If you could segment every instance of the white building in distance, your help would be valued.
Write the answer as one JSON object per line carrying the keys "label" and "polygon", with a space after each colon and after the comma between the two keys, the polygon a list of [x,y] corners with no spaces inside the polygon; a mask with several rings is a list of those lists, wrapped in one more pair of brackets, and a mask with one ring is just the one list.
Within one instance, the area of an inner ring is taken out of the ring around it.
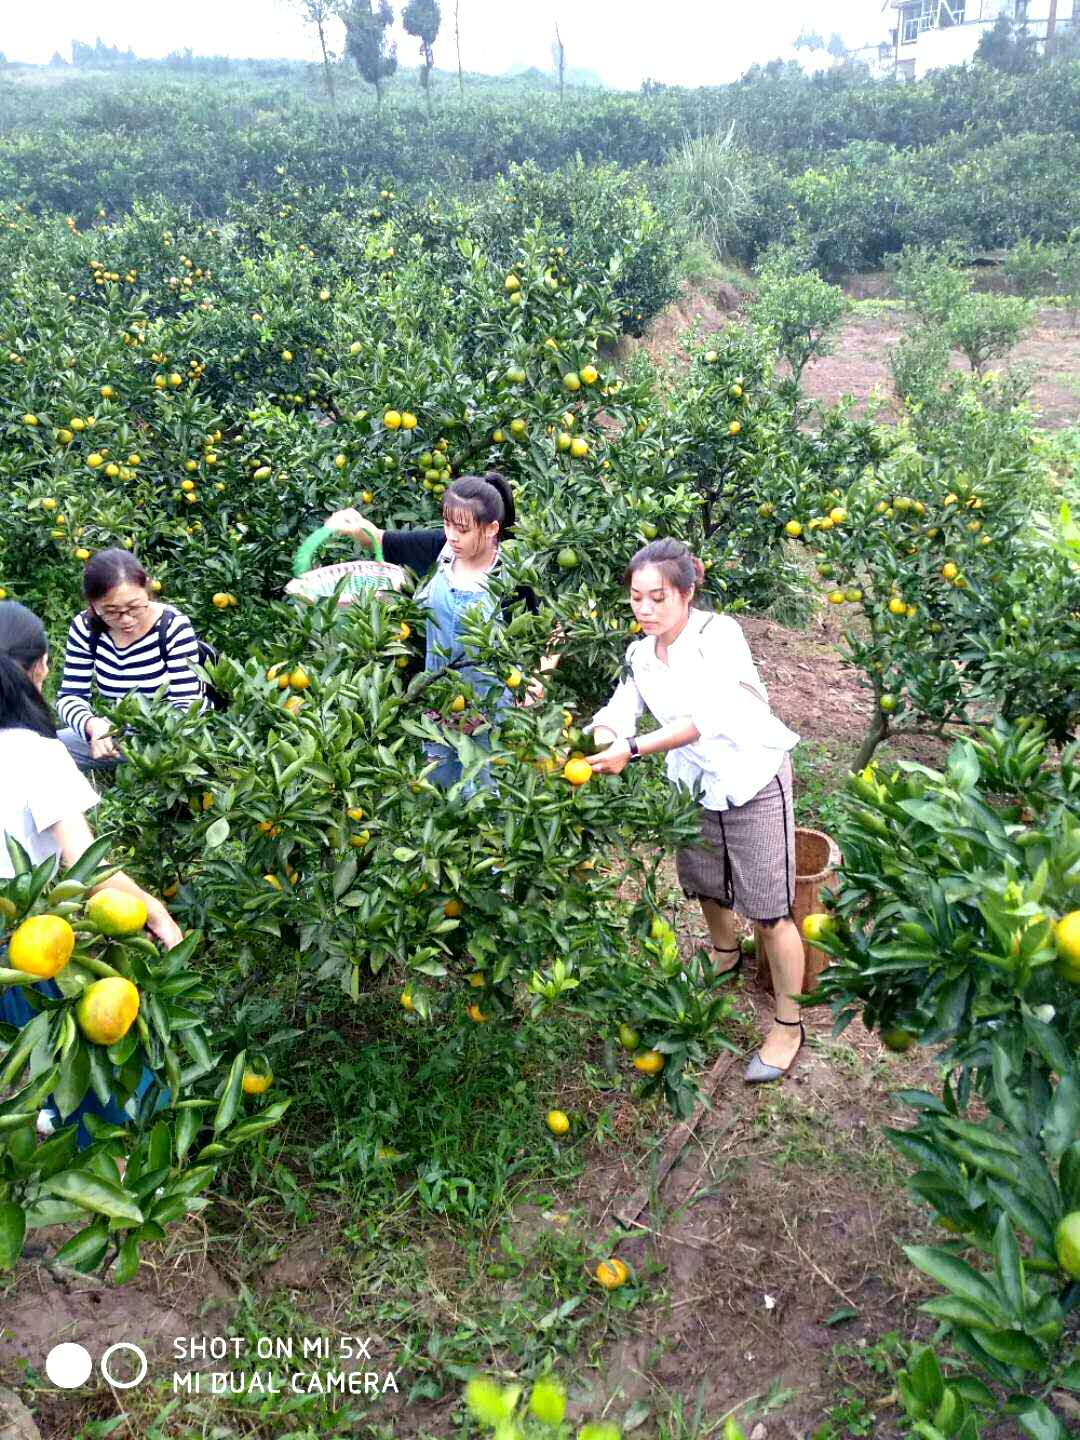
{"label": "white building in distance", "polygon": [[1023,27],[1042,49],[1045,44],[1049,20],[1056,11],[1056,28],[1059,33],[1072,27],[1077,0],[1006,0],[891,0],[891,7],[896,13],[896,26],[892,33],[895,72],[898,78],[919,79],[934,70],[970,62],[974,58],[981,36],[1003,17]]}

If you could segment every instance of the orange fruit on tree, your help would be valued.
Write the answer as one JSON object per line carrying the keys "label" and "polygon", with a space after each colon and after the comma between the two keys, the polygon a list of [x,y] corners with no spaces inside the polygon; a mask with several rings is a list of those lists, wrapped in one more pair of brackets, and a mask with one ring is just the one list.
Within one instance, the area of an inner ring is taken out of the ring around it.
{"label": "orange fruit on tree", "polygon": [[606,1289],[610,1290],[618,1288],[625,1284],[629,1277],[629,1271],[626,1264],[616,1257],[612,1257],[599,1263],[594,1272],[595,1279]]}
{"label": "orange fruit on tree", "polygon": [[1055,1231],[1055,1250],[1059,1265],[1065,1273],[1075,1280],[1080,1279],[1080,1211],[1074,1210],[1063,1217]]}
{"label": "orange fruit on tree", "polygon": [[572,758],[566,762],[562,772],[564,779],[573,786],[578,787],[587,783],[593,778],[593,771],[591,765],[583,758]]}
{"label": "orange fruit on tree", "polygon": [[664,1067],[666,1063],[666,1056],[654,1050],[648,1050],[635,1057],[632,1062],[635,1068],[648,1075],[658,1074]]}
{"label": "orange fruit on tree", "polygon": [[266,1067],[265,1069],[245,1068],[242,1078],[242,1090],[244,1094],[257,1095],[264,1093],[274,1081],[273,1071]]}
{"label": "orange fruit on tree", "polygon": [[1056,923],[1054,937],[1058,960],[1057,970],[1061,977],[1075,984],[1080,984],[1080,910],[1073,910]]}
{"label": "orange fruit on tree", "polygon": [[469,1017],[474,1023],[479,1024],[486,1023],[489,1017],[481,1011],[480,1006],[475,1003],[471,1003],[467,1008],[467,1013]]}
{"label": "orange fruit on tree", "polygon": [[806,915],[802,923],[802,935],[804,940],[811,944],[817,944],[823,939],[834,933],[835,929],[835,922],[831,916],[817,912]]}
{"label": "orange fruit on tree", "polygon": [[310,685],[310,678],[302,667],[297,666],[290,674],[288,681],[291,688],[298,691],[307,689]]}
{"label": "orange fruit on tree", "polygon": [[456,898],[451,898],[444,903],[443,908],[443,913],[448,918],[455,918],[461,915],[463,910],[462,902]]}
{"label": "orange fruit on tree", "polygon": [[119,888],[106,887],[93,895],[87,903],[86,912],[87,918],[101,934],[112,937],[122,937],[136,934],[145,927],[147,919],[147,907],[141,899]]}
{"label": "orange fruit on tree", "polygon": [[63,969],[69,961],[75,945],[74,930],[63,917],[52,915],[36,915],[22,922],[12,935],[8,949],[7,963],[12,968],[40,979],[51,979]]}
{"label": "orange fruit on tree", "polygon": [[85,1038],[92,1043],[106,1046],[114,1044],[125,1036],[139,1013],[140,997],[137,987],[123,976],[112,976],[95,981],[86,987],[75,1008],[75,1018]]}

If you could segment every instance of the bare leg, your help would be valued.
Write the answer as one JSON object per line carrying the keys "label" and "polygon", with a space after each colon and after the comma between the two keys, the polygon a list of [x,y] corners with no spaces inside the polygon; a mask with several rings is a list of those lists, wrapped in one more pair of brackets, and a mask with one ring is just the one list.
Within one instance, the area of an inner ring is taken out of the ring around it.
{"label": "bare leg", "polygon": [[738,941],[733,910],[722,906],[714,900],[702,897],[699,902],[709,931],[713,949],[722,953],[713,956],[713,970],[715,974],[722,974],[735,966],[739,957]]}
{"label": "bare leg", "polygon": [[[800,1020],[800,1008],[791,997],[801,992],[804,978],[805,957],[801,936],[793,920],[785,917],[772,926],[759,929],[758,933],[763,936],[776,998],[776,1015],[778,1020],[789,1022]],[[758,1052],[765,1063],[785,1069],[798,1050],[801,1036],[798,1026],[774,1024]]]}

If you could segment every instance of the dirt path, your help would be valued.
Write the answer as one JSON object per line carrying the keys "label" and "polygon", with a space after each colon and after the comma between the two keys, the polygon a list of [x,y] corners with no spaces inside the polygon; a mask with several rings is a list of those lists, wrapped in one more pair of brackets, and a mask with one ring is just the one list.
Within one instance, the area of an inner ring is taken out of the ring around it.
{"label": "dirt path", "polygon": [[[904,311],[876,300],[885,287],[883,276],[857,276],[846,287],[863,302],[843,323],[832,354],[808,365],[802,387],[809,397],[831,405],[845,396],[853,397],[859,410],[880,408],[886,418],[893,413],[889,351],[903,335],[910,323]],[[1043,426],[1051,430],[1080,424],[1080,325],[1066,310],[1043,308],[1031,333],[1008,357],[1009,365],[1032,365],[1035,377],[1031,398]],[[685,331],[696,321],[703,335],[719,331],[738,318],[740,301],[736,292],[728,285],[686,285],[679,300],[654,320],[643,342],[654,359],[663,360],[679,353]],[[965,361],[956,360],[957,368],[964,368]]]}

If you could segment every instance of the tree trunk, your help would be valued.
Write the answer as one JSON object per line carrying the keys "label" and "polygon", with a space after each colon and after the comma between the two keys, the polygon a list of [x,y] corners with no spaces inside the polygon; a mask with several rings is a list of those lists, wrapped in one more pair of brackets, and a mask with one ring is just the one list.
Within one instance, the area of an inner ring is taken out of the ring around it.
{"label": "tree trunk", "polygon": [[1058,0],[1050,0],[1050,2],[1044,51],[1045,58],[1049,59],[1053,57],[1056,44],[1056,28]]}
{"label": "tree trunk", "polygon": [[889,731],[888,716],[877,707],[872,722],[864,737],[852,769],[861,770],[869,764],[878,746],[886,737]]}
{"label": "tree trunk", "polygon": [[318,32],[323,59],[325,81],[332,108],[336,114],[336,97],[330,61],[328,55],[322,18],[318,20]]}
{"label": "tree trunk", "polygon": [[560,102],[562,105],[564,97],[565,51],[557,23],[556,21],[556,40],[558,60],[558,75]]}
{"label": "tree trunk", "polygon": [[460,0],[455,0],[454,18],[455,22],[455,37],[460,98],[464,100],[464,87],[461,55],[459,18]]}

